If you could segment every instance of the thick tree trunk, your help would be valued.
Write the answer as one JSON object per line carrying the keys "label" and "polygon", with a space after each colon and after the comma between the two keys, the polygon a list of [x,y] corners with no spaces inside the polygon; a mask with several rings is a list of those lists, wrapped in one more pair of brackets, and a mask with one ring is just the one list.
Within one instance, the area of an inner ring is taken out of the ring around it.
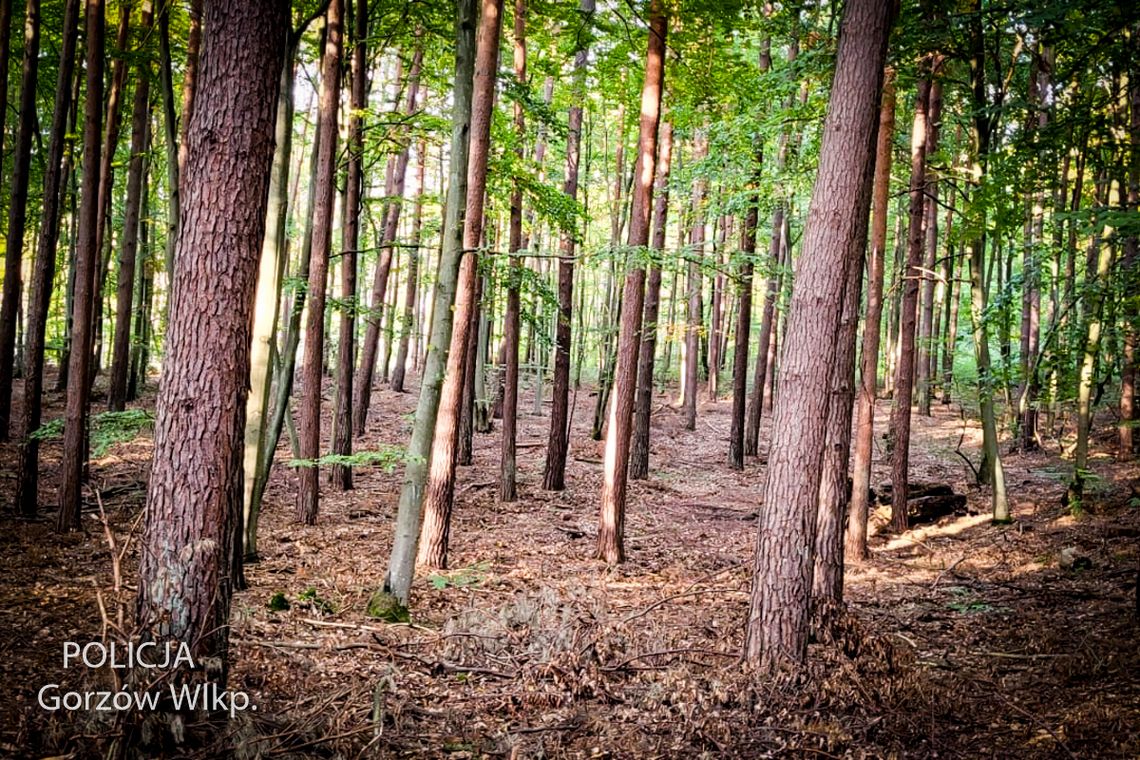
{"label": "thick tree trunk", "polygon": [[[37,130],[36,113],[36,88],[38,72],[40,31],[40,0],[27,0],[25,14],[24,52],[22,68],[20,105],[16,143],[14,147],[8,213],[8,226],[4,259],[5,263],[2,298],[0,302],[0,441],[8,440],[16,341],[16,326],[19,315],[22,293],[21,273],[23,262],[24,240],[27,216],[27,204],[33,132]],[[0,100],[0,107],[6,108],[6,100]],[[4,128],[0,121],[0,132]]]}
{"label": "thick tree trunk", "polygon": [[815,530],[822,456],[826,445],[826,421],[847,270],[855,253],[865,244],[884,61],[893,8],[873,0],[849,0],[844,8],[835,71],[821,145],[819,167],[796,273],[781,371],[781,388],[776,404],[764,499],[760,517],[745,653],[748,660],[768,672],[803,663],[807,651]]}
{"label": "thick tree trunk", "polygon": [[[650,426],[652,410],[653,381],[660,303],[662,272],[660,263],[654,263],[649,272],[646,286],[645,307],[639,351],[629,478],[635,480],[648,478],[650,447]],[[652,247],[658,257],[664,252],[669,197],[668,181],[671,168],[673,133],[672,124],[666,120],[660,127],[658,150]]]}
{"label": "thick tree trunk", "polygon": [[918,81],[911,138],[911,159],[909,193],[909,216],[906,266],[902,274],[899,325],[899,362],[895,377],[888,434],[893,488],[891,522],[892,529],[899,532],[907,530],[907,498],[912,396],[915,378],[915,354],[916,318],[923,252],[923,212],[926,204],[925,187],[927,116],[932,86],[928,75]]}
{"label": "thick tree trunk", "polygon": [[[368,0],[353,0],[353,48],[351,66],[350,112],[347,137],[346,187],[344,197],[340,270],[342,307],[340,312],[338,346],[336,390],[331,454],[345,456],[352,454],[353,424],[352,413],[356,326],[357,266],[363,189],[363,116],[367,103],[367,77],[366,40],[368,32]],[[352,470],[348,465],[334,464],[330,469],[330,482],[342,491],[352,489]]]}
{"label": "thick tree trunk", "polygon": [[[365,319],[366,329],[360,353],[360,363],[354,383],[356,392],[352,422],[354,429],[361,432],[365,430],[370,403],[389,280],[402,205],[409,155],[410,137],[407,137],[396,160],[389,194],[391,198],[384,218],[385,222],[379,261],[375,270],[370,308]],[[404,111],[409,115],[415,112],[423,53],[423,45],[417,45],[408,77],[407,98]]]}
{"label": "thick tree trunk", "polygon": [[332,221],[336,184],[337,113],[340,93],[340,67],[343,49],[344,0],[331,0],[326,15],[325,37],[321,61],[321,80],[318,105],[321,135],[316,177],[312,192],[315,198],[313,213],[313,245],[308,274],[308,306],[305,334],[305,354],[301,372],[301,397],[299,401],[299,458],[307,461],[298,470],[297,519],[304,524],[314,525],[318,514],[320,477],[315,461],[321,456],[320,443],[326,294],[331,244]]}
{"label": "thick tree trunk", "polygon": [[451,328],[450,352],[448,356],[430,458],[430,471],[424,509],[424,518],[417,562],[427,567],[446,568],[451,511],[454,500],[454,489],[460,430],[459,426],[472,329],[478,306],[478,248],[483,238],[485,196],[490,137],[490,127],[498,62],[503,0],[482,0],[473,81],[474,90],[471,113],[470,146],[462,249]]}
{"label": "thick tree trunk", "polygon": [[[558,304],[555,331],[554,364],[551,415],[542,487],[548,490],[562,490],[565,486],[565,470],[570,426],[569,411],[570,368],[572,344],[571,326],[573,305],[574,259],[576,234],[564,230],[560,238],[557,282]],[[575,55],[573,87],[568,118],[565,178],[563,192],[571,202],[577,201],[581,137],[586,84],[585,80],[588,50],[584,45]],[[579,11],[585,21],[591,21],[594,11],[594,0],[581,0]]]}
{"label": "thick tree trunk", "polygon": [[[108,396],[108,408],[113,411],[123,411],[127,402],[130,356],[131,320],[133,308],[137,246],[139,237],[142,185],[150,134],[149,65],[144,64],[138,69],[139,79],[135,86],[132,114],[130,153],[128,172],[126,207],[117,276],[116,310],[112,360]],[[153,13],[149,3],[144,3],[141,26],[145,35],[153,25]]]}
{"label": "thick tree trunk", "polygon": [[890,196],[890,180],[895,122],[896,96],[893,70],[888,70],[885,76],[877,141],[872,207],[872,225],[867,294],[857,402],[857,421],[852,468],[852,489],[845,543],[847,559],[859,562],[868,557],[867,542],[868,500],[873,452],[874,417],[877,383],[887,232],[887,218]]}
{"label": "thick tree trunk", "polygon": [[31,282],[27,324],[21,434],[15,502],[20,513],[26,516],[33,516],[38,508],[39,441],[28,436],[40,427],[42,413],[43,371],[47,320],[54,284],[61,209],[66,186],[63,164],[68,117],[72,106],[71,92],[74,75],[80,6],[79,0],[68,0],[64,12],[56,89],[44,177],[40,231]]}
{"label": "thick tree trunk", "polygon": [[[268,179],[274,148],[274,118],[288,19],[286,5],[270,0],[253,0],[243,4],[211,3],[207,6],[200,84],[202,98],[211,105],[194,112],[187,137],[186,206],[178,243],[179,283],[173,294],[162,384],[156,404],[155,443],[141,544],[136,621],[145,641],[186,643],[196,664],[217,659],[220,670],[194,669],[175,676],[178,682],[206,679],[224,686],[227,674],[230,606],[236,558],[240,556],[241,460],[254,291],[264,231]],[[165,732],[156,744],[176,738]]]}
{"label": "thick tree trunk", "polygon": [[88,419],[91,378],[91,351],[94,287],[99,255],[97,246],[98,196],[101,137],[103,77],[104,7],[103,0],[86,0],[86,102],[83,133],[83,181],[79,212],[72,320],[72,346],[69,357],[69,378],[65,414],[65,425],[57,529],[65,532],[79,528],[82,499],[81,489],[87,449]]}

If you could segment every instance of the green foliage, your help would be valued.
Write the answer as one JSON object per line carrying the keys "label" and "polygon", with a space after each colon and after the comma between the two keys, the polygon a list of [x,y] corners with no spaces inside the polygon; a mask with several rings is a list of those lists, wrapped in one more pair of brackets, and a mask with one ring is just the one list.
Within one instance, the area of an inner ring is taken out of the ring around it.
{"label": "green foliage", "polygon": [[291,459],[287,465],[291,467],[324,467],[336,465],[352,467],[359,467],[378,466],[386,472],[393,472],[396,466],[405,460],[405,449],[401,446],[383,446],[373,450],[357,451],[350,455],[330,454],[314,459]]}
{"label": "green foliage", "polygon": [[490,567],[490,562],[484,561],[471,566],[443,573],[434,573],[428,576],[428,581],[435,590],[443,590],[449,587],[458,588],[478,585],[483,582]]}
{"label": "green foliage", "polygon": [[379,590],[370,597],[366,610],[366,615],[370,618],[390,623],[410,623],[410,616],[408,608],[400,603],[393,594],[383,590]]}
{"label": "green foliage", "polygon": [[334,604],[328,600],[320,596],[315,588],[310,586],[303,591],[298,595],[296,600],[301,606],[309,608],[316,612],[323,614],[331,614],[335,613],[336,609]]}
{"label": "green foliage", "polygon": [[[152,428],[154,417],[143,409],[132,409],[120,412],[102,412],[91,416],[89,436],[92,458],[101,458],[116,444],[135,440],[143,431]],[[61,439],[64,432],[65,420],[60,417],[43,425],[29,436],[33,440],[42,441]]]}
{"label": "green foliage", "polygon": [[269,610],[273,612],[288,611],[291,606],[285,594],[281,592],[276,592],[270,596],[266,605]]}

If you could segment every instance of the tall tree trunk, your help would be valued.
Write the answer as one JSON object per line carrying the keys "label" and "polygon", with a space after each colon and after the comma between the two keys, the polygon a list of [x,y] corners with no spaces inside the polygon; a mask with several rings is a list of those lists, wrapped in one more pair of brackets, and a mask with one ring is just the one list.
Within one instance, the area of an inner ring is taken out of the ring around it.
{"label": "tall tree trunk", "polygon": [[419,277],[420,253],[426,161],[426,141],[421,138],[417,145],[416,193],[413,213],[411,237],[408,259],[408,266],[404,310],[401,322],[399,344],[390,384],[392,390],[401,393],[405,392],[406,366],[408,362],[409,344],[412,338],[417,302],[417,290]]}
{"label": "tall tree trunk", "polygon": [[[38,72],[40,31],[40,0],[27,0],[25,14],[24,52],[22,68],[19,118],[11,178],[2,299],[0,303],[0,441],[8,440],[16,341],[16,328],[22,293],[21,271],[23,263],[24,239],[27,216],[27,202],[33,132],[37,129],[36,116],[36,88]],[[7,108],[6,100],[0,100],[0,108]],[[0,121],[0,132],[4,127]]]}
{"label": "tall tree trunk", "polygon": [[61,532],[79,529],[82,498],[81,490],[87,447],[89,401],[91,382],[91,349],[94,288],[99,252],[97,247],[98,197],[101,136],[104,51],[104,0],[86,0],[86,101],[83,132],[83,180],[78,223],[74,294],[72,313],[72,346],[69,358],[69,377],[65,413],[65,426],[57,528]]}
{"label": "tall tree trunk", "polygon": [[853,456],[851,497],[845,543],[846,558],[859,562],[868,557],[867,542],[868,500],[873,452],[873,435],[878,366],[887,234],[887,219],[890,197],[890,181],[895,123],[896,95],[893,69],[888,69],[885,75],[877,140],[872,203],[872,224],[866,307],[860,364],[860,378],[857,401],[857,423]]}
{"label": "tall tree trunk", "polygon": [[[129,374],[132,304],[134,292],[137,249],[139,235],[142,186],[149,142],[150,107],[149,94],[150,65],[144,62],[138,69],[139,78],[135,86],[133,105],[126,205],[118,266],[115,326],[108,403],[110,411],[123,411],[127,398]],[[153,12],[150,3],[146,2],[143,7],[141,23],[144,36],[153,26]]]}
{"label": "tall tree trunk", "polygon": [[[636,480],[648,478],[650,446],[650,424],[652,411],[653,381],[660,303],[662,271],[660,261],[655,261],[648,274],[641,342],[639,352],[629,475],[630,479]],[[652,247],[658,257],[664,254],[669,196],[668,183],[671,167],[673,130],[671,122],[665,121],[660,128],[658,150]]]}
{"label": "tall tree trunk", "polygon": [[[174,676],[180,682],[210,680],[224,687],[228,668],[229,616],[236,558],[240,557],[241,461],[254,292],[264,231],[268,179],[274,147],[274,119],[288,19],[287,5],[269,0],[253,0],[244,4],[208,3],[200,82],[202,98],[211,106],[194,112],[187,137],[186,209],[178,241],[179,286],[174,290],[162,383],[156,405],[154,459],[148,486],[139,573],[137,619],[144,641],[185,643],[197,664],[216,657],[221,670],[196,669]],[[155,745],[171,740],[168,726]],[[223,220],[227,235],[216,234]]]}
{"label": "tall tree trunk", "polygon": [[66,184],[63,165],[66,129],[72,104],[71,92],[74,76],[80,5],[79,0],[68,0],[64,12],[56,89],[44,177],[40,230],[30,289],[30,299],[27,322],[21,434],[15,503],[21,514],[32,517],[38,508],[39,441],[29,435],[40,427],[42,412],[43,369],[47,321],[54,283],[61,210]]}
{"label": "tall tree trunk", "polygon": [[[555,348],[551,415],[542,487],[548,490],[562,490],[565,485],[565,470],[570,426],[569,409],[570,368],[572,344],[571,325],[573,306],[574,259],[576,238],[575,231],[563,231],[560,236],[557,286],[558,300],[555,334]],[[575,57],[566,151],[566,165],[563,192],[571,202],[577,202],[580,151],[588,56],[588,49],[584,44],[576,53]],[[594,11],[594,0],[580,0],[579,12],[585,22],[591,21]]]}
{"label": "tall tree trunk", "polygon": [[899,361],[895,379],[888,432],[889,448],[891,453],[892,497],[891,524],[893,531],[902,532],[908,528],[907,503],[912,394],[915,380],[915,363],[916,316],[923,257],[923,213],[925,205],[925,184],[927,117],[932,86],[928,73],[918,82],[911,139],[911,159],[909,193],[909,217],[906,266],[902,274],[899,325]]}
{"label": "tall tree trunk", "polygon": [[[175,108],[173,82],[173,68],[170,45],[170,3],[159,3],[159,32],[160,54],[159,81],[161,85],[167,174],[167,222],[164,267],[168,284],[174,283],[175,267],[175,247],[180,228],[181,208],[180,171],[177,118]],[[167,299],[168,308],[171,299]]]}
{"label": "tall tree trunk", "polygon": [[[932,169],[928,166],[926,170],[927,177],[923,200],[922,231],[925,245],[921,268],[915,275],[921,277],[921,293],[916,350],[915,382],[918,413],[924,416],[931,416],[932,378],[930,356],[933,348],[935,276],[937,261],[938,235],[937,213],[938,203],[938,183]],[[925,142],[926,164],[931,164],[930,156],[938,149],[942,102],[942,82],[934,78],[930,85]],[[937,75],[940,68],[941,59],[936,55],[932,67],[932,77]]]}
{"label": "tall tree trunk", "polygon": [[4,147],[6,135],[6,128],[9,79],[9,70],[11,55],[12,0],[0,0],[0,103],[4,104],[4,108],[0,108],[0,156],[4,155]]}
{"label": "tall tree trunk", "polygon": [[[635,260],[632,267],[626,274],[612,397],[609,406],[596,553],[610,565],[624,560],[623,536],[632,415],[636,388],[644,299],[645,268],[640,261]],[[651,0],[646,63],[641,97],[639,135],[627,245],[632,249],[645,247],[649,243],[650,219],[661,104],[664,82],[664,63],[668,18],[661,0]]]}
{"label": "tall tree trunk", "polygon": [[[1135,295],[1140,287],[1140,239],[1135,230],[1124,239],[1121,273],[1124,293],[1134,294],[1123,302],[1123,320],[1121,386],[1119,409],[1121,421],[1118,430],[1118,461],[1131,461],[1135,455],[1133,429],[1137,418],[1137,377],[1140,372],[1137,349],[1140,314],[1140,301]],[[1134,55],[1128,78],[1128,90],[1130,105],[1130,148],[1128,161],[1126,210],[1135,213],[1140,209],[1140,60]],[[1135,32],[1132,38],[1134,53],[1138,43]]]}
{"label": "tall tree trunk", "polygon": [[[352,453],[353,424],[352,413],[356,323],[357,257],[363,189],[363,116],[367,104],[366,82],[367,78],[366,41],[368,30],[368,0],[353,0],[353,48],[351,66],[351,87],[347,153],[346,186],[344,198],[340,270],[342,307],[339,324],[336,393],[333,426],[332,454],[346,456]],[[352,471],[348,465],[334,464],[330,470],[330,483],[342,490],[352,489]]]}
{"label": "tall tree trunk", "polygon": [[460,433],[459,426],[472,329],[477,312],[479,283],[477,250],[483,238],[485,196],[490,137],[490,127],[498,62],[503,0],[482,0],[473,80],[474,88],[471,122],[471,140],[463,240],[463,255],[459,269],[450,344],[453,349],[448,355],[430,459],[431,465],[418,558],[418,562],[427,567],[446,568],[451,511],[453,506],[456,467]]}
{"label": "tall tree trunk", "polygon": [[818,172],[798,263],[781,370],[781,388],[776,404],[764,499],[760,517],[745,652],[747,659],[767,672],[804,663],[807,649],[815,531],[822,457],[826,442],[826,421],[847,271],[855,252],[865,243],[884,60],[893,11],[890,5],[868,0],[849,0],[844,8],[830,102],[824,124]]}
{"label": "tall tree trunk", "polygon": [[[277,329],[280,315],[281,291],[287,260],[288,175],[292,151],[292,128],[294,109],[295,58],[301,34],[290,29],[284,53],[275,124],[275,150],[270,174],[265,233],[260,256],[251,345],[250,391],[247,404],[243,462],[244,488],[243,494],[244,558],[246,562],[258,561],[257,529],[262,499],[280,429],[267,424],[270,413],[270,393],[273,380]],[[292,385],[279,373],[276,380],[279,385]]]}
{"label": "tall tree trunk", "polygon": [[178,139],[178,169],[180,178],[184,177],[188,153],[187,137],[196,99],[198,74],[202,31],[202,20],[203,0],[189,0],[188,9],[188,30],[186,46],[186,55],[183,71],[180,129]]}
{"label": "tall tree trunk", "polygon": [[300,458],[307,461],[298,470],[297,519],[304,524],[315,524],[319,505],[319,469],[314,462],[321,456],[320,446],[325,306],[331,243],[332,221],[336,184],[337,114],[340,90],[340,68],[343,49],[344,0],[331,0],[326,15],[326,30],[321,62],[321,80],[318,105],[321,131],[320,153],[316,155],[317,173],[313,191],[315,198],[313,214],[313,245],[308,274],[308,308],[305,333],[305,354],[301,372],[302,389],[299,405]]}
{"label": "tall tree trunk", "polygon": [[[699,178],[694,183],[692,193],[692,225],[690,235],[690,250],[687,268],[687,320],[685,338],[684,384],[682,409],[684,429],[695,430],[697,411],[697,395],[700,337],[703,325],[702,282],[703,278],[701,269],[705,236],[704,204],[707,191],[707,181]],[[699,133],[695,139],[693,160],[699,162],[707,155],[707,137]]]}
{"label": "tall tree trunk", "polygon": [[[366,319],[366,330],[360,353],[360,363],[354,383],[356,392],[352,422],[354,429],[361,432],[365,430],[371,395],[388,286],[398,228],[409,158],[410,136],[406,136],[394,167],[389,204],[385,218],[379,261],[375,270],[370,308]],[[417,44],[408,78],[407,97],[404,110],[409,114],[415,113],[424,46]]]}
{"label": "tall tree trunk", "polygon": [[[520,284],[522,273],[521,253],[523,249],[523,195],[521,185],[516,177],[510,200],[509,241],[510,258],[507,289],[507,301],[504,322],[505,372],[503,391],[502,420],[503,426],[500,471],[500,500],[506,502],[517,500],[516,473],[516,441],[518,402],[520,310]],[[518,86],[524,86],[526,81],[526,0],[514,0],[514,72]],[[525,118],[522,102],[516,102],[514,108],[514,127],[517,141],[516,156],[521,165],[524,154]]]}

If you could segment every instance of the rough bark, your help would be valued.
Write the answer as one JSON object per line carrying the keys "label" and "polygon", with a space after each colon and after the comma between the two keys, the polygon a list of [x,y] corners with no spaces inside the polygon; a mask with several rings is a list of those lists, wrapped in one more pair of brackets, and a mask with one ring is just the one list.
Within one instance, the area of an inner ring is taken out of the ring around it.
{"label": "rough bark", "polygon": [[[562,490],[565,485],[565,467],[568,449],[570,368],[572,343],[571,327],[573,304],[574,258],[577,230],[565,230],[561,232],[557,279],[558,305],[555,332],[555,348],[551,415],[542,487],[548,490]],[[584,46],[577,51],[575,57],[571,103],[569,111],[565,177],[563,192],[570,201],[577,202],[582,120],[588,47]],[[591,21],[594,11],[594,0],[581,0],[579,11],[585,21]]]}
{"label": "rough bark", "polygon": [[483,237],[485,195],[490,138],[490,127],[498,62],[503,0],[481,0],[480,22],[477,37],[473,79],[470,152],[468,164],[462,247],[451,327],[450,352],[448,356],[432,446],[418,562],[427,567],[446,568],[451,511],[454,501],[454,489],[459,438],[459,422],[472,329],[477,307],[479,279],[477,250]]}
{"label": "rough bark", "polygon": [[[662,272],[660,263],[655,262],[651,267],[647,278],[641,343],[639,349],[632,443],[629,478],[635,480],[648,478],[650,447],[650,425],[652,409],[653,381],[660,303]],[[669,196],[668,183],[671,166],[673,134],[672,124],[666,120],[660,127],[658,150],[652,247],[658,257],[664,253]]]}
{"label": "rough bark", "polygon": [[66,401],[64,437],[57,530],[68,531],[79,528],[82,498],[81,490],[85,462],[91,377],[91,352],[94,287],[99,254],[96,241],[102,115],[104,18],[104,0],[86,0],[86,101],[83,131],[83,182],[79,209],[71,336],[72,346],[69,357],[69,378]]}
{"label": "rough bark", "polygon": [[868,499],[873,451],[874,412],[876,396],[887,233],[887,221],[896,101],[893,70],[888,70],[885,76],[877,141],[872,204],[872,225],[866,306],[860,363],[860,379],[857,402],[857,423],[852,466],[852,491],[845,541],[845,554],[848,559],[859,562],[868,557],[867,542]]}
{"label": "rough bark", "polygon": [[763,507],[760,516],[745,652],[747,659],[767,672],[804,663],[807,647],[816,514],[833,365],[850,253],[854,241],[862,242],[866,237],[875,142],[886,46],[894,9],[873,0],[851,0],[844,6],[835,71],[821,145],[819,167],[797,267],[781,369],[781,388],[776,404]]}
{"label": "rough bark", "polygon": [[309,264],[307,296],[308,304],[305,334],[305,354],[301,372],[301,396],[299,400],[299,424],[300,459],[309,461],[298,469],[297,519],[304,524],[314,524],[318,514],[320,478],[315,462],[321,455],[320,440],[326,292],[330,257],[332,222],[336,184],[337,115],[340,91],[340,67],[343,49],[344,0],[332,0],[326,13],[325,38],[321,61],[321,80],[318,104],[321,134],[314,193],[312,254]]}
{"label": "rough bark", "polygon": [[[625,279],[613,389],[608,414],[596,554],[610,565],[624,560],[624,519],[632,417],[637,380],[637,368],[642,326],[645,270],[640,260],[635,260]],[[630,249],[645,247],[649,241],[651,208],[661,102],[664,82],[664,63],[668,18],[661,0],[651,0],[645,73],[641,96],[638,153],[635,165],[629,230],[627,243]]]}
{"label": "rough bark", "polygon": [[66,188],[63,164],[67,125],[72,103],[71,92],[74,75],[80,8],[80,0],[68,0],[64,12],[56,89],[44,177],[40,231],[30,287],[26,340],[21,435],[15,502],[19,511],[26,516],[34,515],[38,508],[39,441],[29,438],[30,434],[40,427],[42,412],[43,373],[46,327],[54,283],[63,192]]}
{"label": "rough bark", "polygon": [[200,76],[201,96],[211,106],[194,111],[187,136],[186,207],[178,242],[179,280],[173,294],[162,383],[156,404],[155,441],[141,544],[137,608],[138,626],[145,640],[188,643],[195,663],[218,661],[221,667],[177,673],[175,681],[207,679],[226,683],[230,603],[234,582],[234,561],[240,549],[241,460],[254,290],[264,230],[268,179],[274,147],[274,118],[288,17],[287,6],[272,0],[253,0],[244,4],[210,3],[207,7]]}

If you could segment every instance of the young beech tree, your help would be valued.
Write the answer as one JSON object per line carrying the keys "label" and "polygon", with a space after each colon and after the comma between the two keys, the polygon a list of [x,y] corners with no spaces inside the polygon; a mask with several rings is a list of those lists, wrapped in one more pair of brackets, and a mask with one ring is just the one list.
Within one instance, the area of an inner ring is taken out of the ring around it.
{"label": "young beech tree", "polygon": [[[626,275],[612,395],[608,413],[597,545],[597,555],[611,565],[624,560],[623,536],[631,428],[642,326],[645,275],[644,254],[639,251]],[[634,250],[645,247],[649,241],[650,219],[659,121],[664,80],[664,62],[668,19],[661,0],[651,0],[645,72],[641,98],[638,152],[634,172],[633,194],[627,243]]]}
{"label": "young beech tree", "polygon": [[745,649],[747,660],[767,671],[802,663],[806,657],[811,599],[814,537],[831,383],[846,277],[853,255],[865,243],[870,199],[870,185],[887,42],[895,8],[878,0],[849,0],[843,11],[832,91],[824,124],[819,161],[790,308],[764,496],[759,525]]}
{"label": "young beech tree", "polygon": [[431,462],[433,441],[445,371],[449,363],[454,301],[463,249],[472,113],[476,15],[476,0],[456,0],[455,76],[452,97],[452,123],[450,159],[441,252],[419,398],[408,448],[398,507],[392,551],[384,585],[370,600],[367,612],[374,616],[389,616],[398,613],[398,607],[407,605],[414,573],[423,509],[424,491]]}
{"label": "young beech tree", "polygon": [[218,678],[225,683],[233,564],[240,539],[242,443],[249,372],[252,307],[264,231],[269,173],[274,150],[275,113],[288,20],[288,6],[275,0],[251,0],[245,3],[207,2],[199,84],[204,107],[194,110],[187,136],[185,207],[176,248],[180,276],[171,302],[164,370],[156,405],[153,465],[148,486],[139,571],[137,621],[145,640],[188,643],[195,663],[219,663],[220,672],[208,667],[178,674],[180,679]]}

